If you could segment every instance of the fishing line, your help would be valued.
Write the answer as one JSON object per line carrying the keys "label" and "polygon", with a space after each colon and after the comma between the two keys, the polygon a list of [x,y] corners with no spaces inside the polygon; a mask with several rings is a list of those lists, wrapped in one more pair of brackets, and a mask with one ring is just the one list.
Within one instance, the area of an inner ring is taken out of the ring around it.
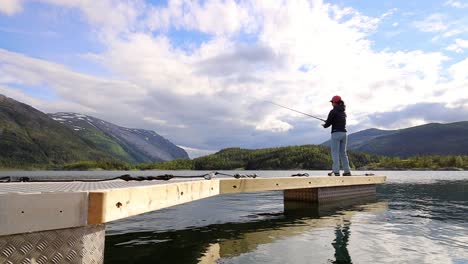
{"label": "fishing line", "polygon": [[265,100],[265,102],[267,102],[280,107],[296,112],[313,118],[321,121],[325,122],[327,121],[323,119],[306,113],[290,108],[276,103],[274,102]]}

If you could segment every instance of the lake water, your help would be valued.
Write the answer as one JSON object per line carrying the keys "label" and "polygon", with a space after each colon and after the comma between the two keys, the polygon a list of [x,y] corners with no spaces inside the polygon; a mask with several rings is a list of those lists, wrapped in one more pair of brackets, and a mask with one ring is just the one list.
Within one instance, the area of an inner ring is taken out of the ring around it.
{"label": "lake water", "polygon": [[[468,172],[399,172],[379,172],[375,174],[388,176],[387,183],[377,188],[377,197],[354,201],[348,201],[325,207],[316,207],[293,204],[283,204],[282,192],[265,192],[218,196],[109,223],[107,227],[105,263],[324,263],[468,263]],[[73,176],[90,176],[97,175],[116,176],[127,172],[73,172]],[[291,174],[296,172],[261,171],[256,173],[263,177]],[[170,172],[179,175],[199,174],[203,172]],[[167,172],[143,172],[144,175],[162,174]],[[311,171],[310,175],[323,175],[325,172]]]}

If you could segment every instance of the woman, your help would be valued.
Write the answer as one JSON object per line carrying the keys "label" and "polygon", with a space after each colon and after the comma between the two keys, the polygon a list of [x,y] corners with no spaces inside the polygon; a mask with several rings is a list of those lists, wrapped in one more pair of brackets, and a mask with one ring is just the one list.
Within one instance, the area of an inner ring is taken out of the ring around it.
{"label": "woman", "polygon": [[326,121],[323,125],[324,128],[329,128],[327,127],[332,126],[331,135],[331,149],[333,164],[332,168],[332,172],[327,175],[331,176],[333,175],[340,176],[340,159],[343,166],[344,171],[343,176],[351,176],[350,168],[348,159],[346,151],[347,144],[346,115],[345,110],[346,106],[340,96],[334,96],[331,101],[333,108],[330,112]]}

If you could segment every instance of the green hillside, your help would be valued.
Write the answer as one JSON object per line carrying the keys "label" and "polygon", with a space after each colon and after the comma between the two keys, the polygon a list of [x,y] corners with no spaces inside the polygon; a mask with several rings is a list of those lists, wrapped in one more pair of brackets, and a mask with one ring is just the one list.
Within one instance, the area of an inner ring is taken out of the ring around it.
{"label": "green hillside", "polygon": [[[468,155],[468,121],[460,122],[444,124],[432,123],[419,126],[396,130],[389,130],[369,129],[350,134],[348,138],[348,149],[355,151],[387,156],[404,158],[415,156],[440,155]],[[325,141],[323,145],[329,146],[330,141]]]}
{"label": "green hillside", "polygon": [[[214,154],[198,158],[192,160],[186,159],[181,159],[163,162],[153,163],[144,163],[133,165],[121,162],[93,161],[85,161],[67,164],[61,169],[68,170],[89,170],[93,169],[116,170],[210,170],[214,171],[219,170],[327,170],[331,168],[331,160],[329,149],[323,146],[309,145],[303,146],[295,146],[252,150],[237,148],[231,148],[222,150]],[[353,169],[374,170],[383,170],[381,169],[394,170],[468,170],[468,156],[419,156],[403,159],[396,157],[389,157],[366,154],[362,153],[350,152],[349,155],[350,162]]]}
{"label": "green hillside", "polygon": [[[191,160],[187,159],[187,153],[153,131],[120,127],[102,120],[85,115],[65,113],[52,115],[54,119],[30,106],[0,95],[0,168],[38,168],[89,169],[162,169],[227,170],[238,169],[249,170],[330,169],[331,163],[330,149],[323,145],[311,145],[258,149],[229,148],[210,155]],[[394,131],[368,130],[350,135],[350,148],[358,151],[348,152],[352,168],[387,169],[434,169],[453,168],[464,169],[468,168],[468,121],[448,124],[431,124]],[[153,162],[162,160],[173,160],[165,162]]]}
{"label": "green hillside", "polygon": [[[194,159],[192,161],[186,160],[178,160],[160,163],[144,164],[139,165],[137,168],[142,169],[184,169],[207,170],[230,170],[234,169],[257,170],[279,170],[302,169],[306,170],[325,169],[331,168],[331,158],[330,149],[324,146],[312,145],[305,145],[303,146],[293,146],[252,150],[248,149],[234,148],[230,148],[222,150],[214,154]],[[350,162],[352,167],[358,168],[374,162],[379,162],[378,156],[361,153],[350,152],[349,155]]]}
{"label": "green hillside", "polygon": [[32,107],[0,94],[0,168],[32,169],[37,168],[58,168],[68,163],[100,161],[100,164],[111,164],[105,166],[113,166],[119,162],[130,163],[153,162],[188,158],[188,154],[184,150],[153,131],[141,129],[132,129],[118,126],[100,119],[80,114],[70,113],[60,113],[48,115]]}
{"label": "green hillside", "polygon": [[125,150],[116,140],[108,136],[101,131],[97,129],[90,126],[90,128],[82,132],[81,132],[80,136],[94,143],[97,148],[106,152],[117,159],[128,162],[133,163],[136,161],[130,154],[128,154]]}
{"label": "green hillside", "polygon": [[[392,134],[396,132],[396,130],[383,130],[373,128],[360,131],[355,133],[349,134],[347,147],[351,150],[356,149],[365,144],[369,141],[378,137]],[[324,141],[323,145],[330,146],[330,140],[329,140],[325,142]]]}
{"label": "green hillside", "polygon": [[[80,120],[75,119],[65,120],[52,114],[48,114],[48,116],[64,125],[73,130],[75,134],[76,134],[85,140],[92,142],[96,148],[102,151],[107,153],[116,159],[127,162],[131,163],[135,163],[136,160],[123,148],[115,138],[105,134],[104,132],[90,122],[84,119]],[[61,120],[67,121],[62,123]]]}
{"label": "green hillside", "polygon": [[109,154],[119,160],[135,164],[145,162],[165,161],[169,160],[189,158],[185,151],[157,133],[151,130],[139,129],[122,127],[106,121],[87,115],[77,113],[59,112],[60,113],[49,114],[50,117],[73,130],[76,134],[86,140],[93,142],[98,149]]}
{"label": "green hillside", "polygon": [[468,122],[460,122],[445,124],[441,124],[433,123],[394,131],[391,133],[372,138],[350,148],[353,150],[381,155],[401,157],[407,157],[421,155],[468,155]]}
{"label": "green hillside", "polygon": [[89,160],[112,159],[112,157],[107,154],[95,149],[93,143],[76,136],[74,132],[68,128],[50,118],[45,114],[25,104],[20,103],[10,98],[0,95],[0,163],[1,167],[16,167],[61,164],[68,162],[80,160]]}
{"label": "green hillside", "polygon": [[[190,160],[178,160],[156,163],[139,164],[132,169],[186,170],[233,170],[237,169],[244,170],[330,170],[332,162],[329,148],[324,146],[312,145],[305,145],[303,146],[294,146],[253,150],[237,148],[231,148],[222,150],[214,154]],[[468,156],[419,156],[403,159],[396,157],[387,157],[350,151],[348,154],[352,169],[377,170],[385,169],[392,170],[426,169],[435,170],[468,170]]]}

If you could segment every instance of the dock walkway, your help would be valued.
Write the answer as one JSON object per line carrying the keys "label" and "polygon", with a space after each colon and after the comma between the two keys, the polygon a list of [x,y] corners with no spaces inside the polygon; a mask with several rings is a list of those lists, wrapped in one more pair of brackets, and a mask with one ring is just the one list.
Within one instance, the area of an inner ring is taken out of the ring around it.
{"label": "dock walkway", "polygon": [[375,194],[375,185],[385,183],[386,176],[353,176],[351,177],[289,177],[267,178],[217,178],[209,180],[201,179],[174,179],[167,181],[156,181],[128,182],[121,180],[101,182],[0,183],[0,263],[47,263],[54,258],[57,263],[103,263],[105,223],[124,218],[222,194],[283,190],[285,200],[297,200],[318,203]]}

